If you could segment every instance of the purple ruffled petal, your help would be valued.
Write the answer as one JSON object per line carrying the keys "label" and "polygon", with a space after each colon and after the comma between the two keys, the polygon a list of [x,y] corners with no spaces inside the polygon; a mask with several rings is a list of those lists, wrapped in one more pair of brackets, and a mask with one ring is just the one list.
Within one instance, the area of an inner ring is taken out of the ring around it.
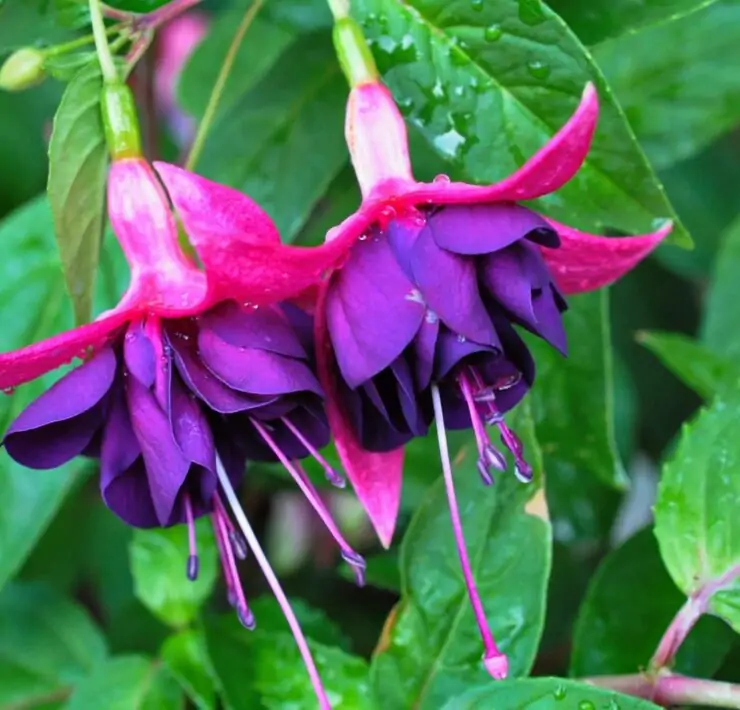
{"label": "purple ruffled petal", "polygon": [[317,379],[305,362],[264,350],[258,349],[236,347],[219,338],[212,330],[202,330],[197,337],[201,359],[208,369],[225,384],[233,389],[253,395],[279,395],[300,392],[311,392],[321,395],[322,391]]}
{"label": "purple ruffled petal", "polygon": [[461,255],[480,255],[498,251],[529,235],[533,241],[550,245],[554,239],[557,245],[557,234],[544,219],[534,212],[522,206],[510,203],[485,203],[481,204],[470,204],[448,205],[438,210],[429,217],[427,227],[438,246]]}
{"label": "purple ruffled petal", "polygon": [[435,351],[440,327],[439,319],[432,311],[428,311],[424,320],[413,342],[414,365],[413,370],[417,390],[421,391],[426,389],[430,383],[434,368]]}
{"label": "purple ruffled petal", "polygon": [[496,342],[496,335],[481,298],[478,288],[475,260],[471,257],[459,256],[439,247],[435,242],[430,230],[424,230],[417,239],[413,248],[411,264],[415,281],[428,307],[435,312],[446,326],[468,338],[482,344],[492,344]]}
{"label": "purple ruffled petal", "polygon": [[339,368],[345,381],[353,388],[358,386],[390,365],[412,341],[424,318],[425,308],[416,290],[400,268],[386,240],[376,236],[354,244],[347,262],[333,277],[327,293],[326,306],[327,323]]}
{"label": "purple ruffled petal", "polygon": [[154,385],[156,373],[156,354],[154,348],[145,331],[143,322],[139,321],[130,325],[124,338],[124,360],[127,371],[139,380],[143,386],[149,388]]}
{"label": "purple ruffled petal", "polygon": [[306,353],[287,316],[278,307],[269,306],[246,310],[233,301],[220,304],[201,316],[198,322],[201,331],[210,330],[219,338],[232,346],[265,350],[286,356],[302,359],[306,357]]}
{"label": "purple ruffled petal", "polygon": [[497,335],[495,345],[483,345],[467,339],[444,327],[440,330],[435,357],[434,377],[437,381],[442,380],[447,377],[454,368],[462,361],[477,355],[485,355],[495,359],[501,356],[503,349],[503,345]]}
{"label": "purple ruffled petal", "polygon": [[116,356],[111,348],[103,348],[92,358],[66,375],[32,403],[17,417],[8,430],[3,443],[11,457],[23,465],[37,469],[51,469],[63,464],[85,451],[102,425],[104,417],[107,396],[113,383],[117,365]]}

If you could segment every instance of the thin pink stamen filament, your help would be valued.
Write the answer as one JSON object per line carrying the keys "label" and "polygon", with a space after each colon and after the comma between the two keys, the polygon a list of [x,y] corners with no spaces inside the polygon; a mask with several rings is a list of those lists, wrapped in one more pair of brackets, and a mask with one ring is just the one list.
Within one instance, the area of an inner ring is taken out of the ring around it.
{"label": "thin pink stamen filament", "polygon": [[438,387],[433,384],[431,390],[437,430],[440,454],[454,537],[468,594],[485,648],[484,662],[488,671],[494,678],[501,679],[506,677],[508,670],[508,659],[499,649],[488,624],[473,575],[467,550],[455,492],[444,421],[444,416]]}
{"label": "thin pink stamen filament", "polygon": [[216,461],[216,470],[220,483],[239,526],[280,606],[292,632],[311,680],[321,710],[331,710],[331,706],[304,634],[288,600],[261,547],[258,540],[239,503],[227,474],[218,455]]}
{"label": "thin pink stamen filament", "polygon": [[306,448],[316,461],[324,467],[327,479],[335,486],[343,488],[346,484],[344,478],[334,469],[311,443],[291,421],[286,417],[281,417],[281,419],[287,427],[294,435],[302,445]]}
{"label": "thin pink stamen filament", "polygon": [[251,419],[252,424],[269,447],[275,454],[281,463],[290,473],[340,548],[344,559],[354,568],[357,579],[358,585],[362,585],[364,578],[364,560],[351,548],[334,522],[320,495],[301,466],[295,462],[290,461],[264,427],[256,419]]}

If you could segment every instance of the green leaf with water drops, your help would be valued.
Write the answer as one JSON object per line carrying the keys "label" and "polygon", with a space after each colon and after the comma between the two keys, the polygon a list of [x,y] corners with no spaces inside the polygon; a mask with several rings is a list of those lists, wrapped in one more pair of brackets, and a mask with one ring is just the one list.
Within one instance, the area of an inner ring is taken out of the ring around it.
{"label": "green leaf with water drops", "polygon": [[[409,123],[417,126],[448,164],[448,172],[453,178],[478,183],[494,182],[511,174],[550,139],[572,114],[588,81],[595,82],[601,102],[599,128],[587,159],[576,177],[560,191],[537,201],[537,206],[555,218],[584,229],[601,232],[610,227],[629,233],[652,231],[656,219],[677,218],[656,175],[650,167],[609,87],[584,47],[559,17],[543,4],[537,12],[520,15],[519,1],[475,2],[468,0],[355,0],[353,7],[365,29],[380,67]],[[671,239],[677,244],[690,245],[690,237],[677,221]]]}
{"label": "green leaf with water drops", "polygon": [[461,696],[452,698],[443,706],[441,710],[480,710],[484,708],[514,710],[584,710],[659,710],[658,706],[648,701],[573,681],[556,678],[534,678],[490,683],[470,690]]}
{"label": "green leaf with water drops", "polygon": [[740,631],[740,504],[740,436],[740,386],[717,398],[710,406],[702,410],[693,422],[685,425],[674,457],[664,466],[655,507],[655,530],[664,563],[675,583],[687,595],[698,597],[700,606],[728,621],[736,631]]}
{"label": "green leaf with water drops", "polygon": [[200,607],[212,592],[217,576],[217,555],[215,541],[209,519],[205,517],[195,523],[199,569],[197,579],[190,581],[187,576],[189,551],[187,526],[181,525],[168,528],[157,528],[135,531],[129,550],[136,595],[145,606],[164,622],[175,627],[181,627],[193,620]]}
{"label": "green leaf with water drops", "polygon": [[[665,631],[685,600],[669,576],[662,562],[653,530],[647,527],[607,555],[592,579],[575,627],[570,672],[572,676],[590,676],[638,672],[647,667]],[[703,617],[694,627],[680,648],[674,670],[689,676],[711,677],[717,670],[733,644],[735,636],[730,628],[718,618]]]}
{"label": "green leaf with water drops", "polygon": [[702,327],[702,340],[713,350],[732,359],[735,363],[740,362],[740,310],[738,306],[740,299],[740,242],[740,218],[727,229],[722,238],[722,244],[715,261],[714,272],[708,292]]}
{"label": "green leaf with water drops", "polygon": [[[630,33],[637,29],[651,25],[664,23],[670,26],[678,19],[714,3],[715,0],[632,0],[591,0],[586,7],[581,0],[550,0],[548,4],[558,12],[585,44],[595,44],[605,39]],[[541,0],[533,0],[537,5]]]}
{"label": "green leaf with water drops", "polygon": [[716,354],[700,342],[679,333],[643,332],[638,335],[638,340],[659,358],[663,364],[688,386],[695,390],[702,398],[710,398],[716,394],[740,382],[740,363],[735,359]]}
{"label": "green leaf with water drops", "polygon": [[[439,480],[419,507],[405,535],[401,550],[401,602],[389,620],[372,666],[374,688],[388,710],[400,710],[412,707],[422,710],[438,710],[446,699],[462,692],[471,686],[491,680],[481,661],[483,647],[461,573],[443,481]],[[511,471],[500,474],[492,487],[484,488],[475,466],[476,454],[468,447],[466,454],[457,456],[454,474],[456,490],[472,569],[491,629],[502,650],[508,655],[512,676],[526,675],[530,670],[542,632],[551,552],[550,528],[541,483],[520,484]],[[541,460],[527,403],[519,406],[510,422],[524,442],[527,454],[541,482]]]}
{"label": "green leaf with water drops", "polygon": [[740,43],[736,32],[740,19],[740,5],[733,0],[723,0],[679,20],[651,28],[604,43],[595,48],[594,56],[623,107],[633,129],[654,165],[660,168],[667,167],[701,150],[722,134],[731,130],[740,120],[740,90],[734,69],[740,61]]}
{"label": "green leaf with water drops", "polygon": [[161,649],[160,654],[162,659],[172,675],[199,710],[213,710],[216,706],[216,696],[215,683],[207,654],[204,635],[201,631],[189,629],[168,637]]}

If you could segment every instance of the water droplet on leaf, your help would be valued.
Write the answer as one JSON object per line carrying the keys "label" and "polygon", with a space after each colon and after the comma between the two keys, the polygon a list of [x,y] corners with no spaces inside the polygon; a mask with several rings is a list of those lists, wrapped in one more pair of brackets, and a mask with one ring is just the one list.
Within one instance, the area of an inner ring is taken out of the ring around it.
{"label": "water droplet on leaf", "polygon": [[500,39],[503,33],[501,26],[498,24],[492,24],[484,30],[484,39],[488,42],[494,42]]}
{"label": "water droplet on leaf", "polygon": [[471,0],[471,5],[472,9],[478,12],[482,11],[482,10],[484,6],[484,0]]}
{"label": "water droplet on leaf", "polygon": [[529,73],[535,78],[539,80],[543,80],[547,79],[551,71],[550,67],[545,63],[538,60],[533,60],[528,63],[527,66]]}
{"label": "water droplet on leaf", "polygon": [[587,700],[584,700],[579,702],[578,706],[578,710],[597,710],[592,702]]}

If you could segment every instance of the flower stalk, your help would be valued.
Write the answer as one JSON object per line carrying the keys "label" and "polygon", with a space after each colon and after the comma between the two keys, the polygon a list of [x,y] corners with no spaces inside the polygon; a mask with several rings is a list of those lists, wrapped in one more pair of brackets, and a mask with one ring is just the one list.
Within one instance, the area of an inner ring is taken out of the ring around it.
{"label": "flower stalk", "polygon": [[104,23],[102,10],[100,0],[89,0],[89,6],[94,39],[99,62],[104,80],[109,83],[115,83],[119,81],[118,73],[110,47],[108,43],[107,31]]}

